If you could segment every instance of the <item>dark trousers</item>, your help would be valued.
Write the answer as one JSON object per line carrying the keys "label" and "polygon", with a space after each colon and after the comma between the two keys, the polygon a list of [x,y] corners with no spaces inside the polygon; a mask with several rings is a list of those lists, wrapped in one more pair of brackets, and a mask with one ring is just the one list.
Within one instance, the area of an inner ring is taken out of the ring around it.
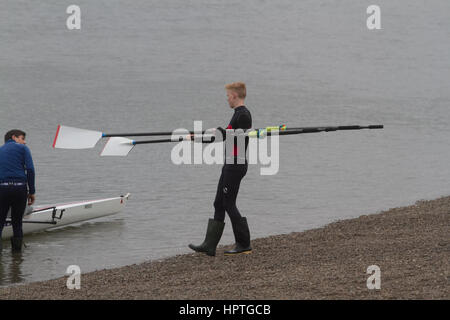
{"label": "dark trousers", "polygon": [[241,218],[240,212],[236,206],[236,200],[242,178],[246,175],[248,164],[232,164],[223,166],[217,189],[214,205],[215,211],[214,220],[224,222],[225,218],[225,212],[227,212],[232,222],[238,223]]}
{"label": "dark trousers", "polygon": [[23,237],[22,226],[22,220],[26,205],[28,193],[27,186],[23,185],[24,186],[0,186],[0,238],[7,216],[10,207],[11,209],[11,220],[13,231],[14,237]]}

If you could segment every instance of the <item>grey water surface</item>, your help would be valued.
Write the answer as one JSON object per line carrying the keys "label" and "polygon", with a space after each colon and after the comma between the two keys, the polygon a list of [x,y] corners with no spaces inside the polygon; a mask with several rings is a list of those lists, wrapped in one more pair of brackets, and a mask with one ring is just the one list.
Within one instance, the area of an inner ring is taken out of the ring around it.
{"label": "grey water surface", "polygon": [[[0,0],[0,135],[12,128],[25,129],[36,167],[37,205],[115,196],[131,192],[130,202],[122,213],[98,220],[25,237],[27,247],[21,257],[12,257],[6,240],[1,258],[0,286],[63,277],[69,265],[79,265],[82,272],[117,267],[189,252],[187,243],[203,241],[207,220],[213,213],[213,202],[221,165],[173,165],[170,157],[174,143],[136,146],[127,157],[99,157],[104,141],[91,150],[64,150],[51,148],[58,124],[108,132],[147,131],[170,131],[177,128],[193,129],[193,120],[202,120],[205,128],[227,125],[233,111],[227,105],[224,84],[235,81],[245,81],[248,89],[247,107],[252,111],[254,128],[282,124],[296,126],[384,124],[385,129],[325,133],[280,137],[280,166],[277,175],[261,176],[259,165],[251,165],[242,185],[237,205],[249,222],[252,238],[316,228],[337,220],[351,218],[450,194],[450,2],[446,0],[379,0],[382,30],[368,30],[366,9],[373,1],[345,0],[339,2],[323,0],[288,1],[280,0],[219,1],[215,0],[123,1],[99,0],[49,1]],[[71,3],[81,7],[81,30],[68,30],[66,9]],[[233,244],[232,230],[228,219],[221,244]]]}

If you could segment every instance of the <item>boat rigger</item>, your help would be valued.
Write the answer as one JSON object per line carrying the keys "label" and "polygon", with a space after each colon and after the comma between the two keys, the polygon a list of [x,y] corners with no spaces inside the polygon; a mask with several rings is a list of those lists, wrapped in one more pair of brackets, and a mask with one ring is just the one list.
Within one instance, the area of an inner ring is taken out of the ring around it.
{"label": "boat rigger", "polygon": [[[27,214],[23,217],[23,233],[26,234],[47,230],[63,226],[94,219],[119,213],[124,207],[129,198],[130,193],[117,197],[94,200],[88,200],[70,203],[35,208],[31,213]],[[2,235],[2,239],[9,239],[13,235],[12,231],[11,220],[7,219]]]}

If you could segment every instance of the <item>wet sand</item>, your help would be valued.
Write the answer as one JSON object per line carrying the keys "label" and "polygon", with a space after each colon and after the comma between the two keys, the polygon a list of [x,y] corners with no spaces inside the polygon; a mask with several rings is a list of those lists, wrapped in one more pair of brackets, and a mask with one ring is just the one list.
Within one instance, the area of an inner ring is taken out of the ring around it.
{"label": "wet sand", "polygon": [[[67,277],[0,289],[0,299],[450,299],[450,196],[434,200],[418,202],[411,206],[391,209],[377,214],[363,215],[358,218],[334,222],[322,228],[252,240],[253,254],[224,257],[223,252],[232,246],[219,246],[216,258],[197,253],[187,254],[125,267],[82,274],[80,290],[69,290],[66,286]],[[369,290],[367,286],[367,267],[377,265],[380,269],[381,288]]]}

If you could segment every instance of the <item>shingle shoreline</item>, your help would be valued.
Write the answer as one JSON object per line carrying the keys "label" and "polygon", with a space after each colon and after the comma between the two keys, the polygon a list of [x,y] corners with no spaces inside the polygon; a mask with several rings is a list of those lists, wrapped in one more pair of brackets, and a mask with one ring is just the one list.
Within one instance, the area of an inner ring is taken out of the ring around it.
{"label": "shingle shoreline", "polygon": [[[322,228],[252,240],[253,254],[225,257],[222,252],[232,246],[219,247],[216,258],[197,253],[180,255],[157,261],[151,261],[140,264],[82,274],[80,290],[69,290],[66,286],[67,277],[0,289],[0,299],[450,299],[450,196],[429,201],[418,201],[415,205],[387,210],[383,212],[335,222]],[[367,268],[372,265],[379,266],[381,273],[381,289],[372,291],[367,286]]]}

